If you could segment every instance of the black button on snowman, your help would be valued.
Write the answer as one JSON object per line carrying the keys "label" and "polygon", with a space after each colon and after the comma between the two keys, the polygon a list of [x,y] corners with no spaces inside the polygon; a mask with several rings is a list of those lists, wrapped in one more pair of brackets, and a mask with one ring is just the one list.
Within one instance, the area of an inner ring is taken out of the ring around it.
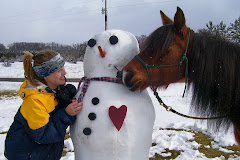
{"label": "black button on snowman", "polygon": [[91,120],[95,120],[96,118],[96,114],[94,113],[90,113],[88,116],[89,119]]}
{"label": "black button on snowman", "polygon": [[[88,116],[89,120],[91,120],[92,121],[96,119],[96,114],[92,112],[91,113],[90,112]],[[88,136],[89,135],[91,134],[91,129],[87,127],[88,128],[84,128],[83,133]],[[95,96],[92,100],[92,104],[95,105],[99,104],[99,99],[96,97]]]}
{"label": "black button on snowman", "polygon": [[99,104],[99,99],[96,97],[95,96],[92,100],[92,104],[95,105]]}

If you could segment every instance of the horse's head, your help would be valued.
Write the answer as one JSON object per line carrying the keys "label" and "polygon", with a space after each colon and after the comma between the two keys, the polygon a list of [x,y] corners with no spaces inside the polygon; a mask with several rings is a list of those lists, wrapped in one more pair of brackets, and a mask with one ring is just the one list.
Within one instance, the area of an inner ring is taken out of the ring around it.
{"label": "horse's head", "polygon": [[[139,55],[131,60],[123,69],[123,82],[130,90],[134,91],[138,90],[142,90],[146,88],[152,84],[154,87],[165,86],[177,81],[184,76],[186,66],[185,61],[181,67],[181,77],[179,77],[179,66],[173,64],[179,64],[180,61],[186,49],[188,41],[188,35],[190,30],[185,24],[185,19],[183,11],[178,7],[173,21],[168,17],[161,11],[160,12],[163,24],[163,26],[155,30],[146,40],[141,48]],[[157,65],[162,67],[148,67],[148,69],[144,66],[143,61],[149,65]]]}

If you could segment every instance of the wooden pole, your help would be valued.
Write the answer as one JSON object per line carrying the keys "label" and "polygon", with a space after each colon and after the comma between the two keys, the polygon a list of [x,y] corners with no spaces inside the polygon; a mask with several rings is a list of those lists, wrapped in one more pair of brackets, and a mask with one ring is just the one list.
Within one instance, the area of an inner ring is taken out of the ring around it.
{"label": "wooden pole", "polygon": [[105,30],[107,30],[107,0],[105,0]]}

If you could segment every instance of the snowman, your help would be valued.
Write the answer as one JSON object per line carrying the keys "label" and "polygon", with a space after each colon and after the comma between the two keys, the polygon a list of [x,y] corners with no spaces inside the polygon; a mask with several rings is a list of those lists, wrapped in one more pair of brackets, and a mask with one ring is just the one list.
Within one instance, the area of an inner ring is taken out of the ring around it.
{"label": "snowman", "polygon": [[121,79],[116,78],[117,74],[139,51],[138,43],[134,35],[128,32],[119,30],[108,30],[96,35],[91,39],[88,42],[84,58],[84,78],[81,79],[76,98],[79,101],[83,101],[83,106],[82,110],[77,116],[77,120],[70,130],[71,136],[73,142],[75,155],[75,160],[149,160],[149,152],[152,142],[152,133],[155,116],[154,108],[151,100],[146,90],[139,92],[131,92],[121,83]]}

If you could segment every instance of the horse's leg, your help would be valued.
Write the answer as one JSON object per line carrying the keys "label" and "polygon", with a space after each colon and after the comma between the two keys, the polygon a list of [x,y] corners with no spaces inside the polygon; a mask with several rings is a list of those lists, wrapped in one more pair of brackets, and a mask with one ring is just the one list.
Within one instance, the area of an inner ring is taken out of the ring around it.
{"label": "horse's leg", "polygon": [[234,124],[234,130],[235,138],[238,144],[239,146],[240,144],[240,125],[238,124]]}

